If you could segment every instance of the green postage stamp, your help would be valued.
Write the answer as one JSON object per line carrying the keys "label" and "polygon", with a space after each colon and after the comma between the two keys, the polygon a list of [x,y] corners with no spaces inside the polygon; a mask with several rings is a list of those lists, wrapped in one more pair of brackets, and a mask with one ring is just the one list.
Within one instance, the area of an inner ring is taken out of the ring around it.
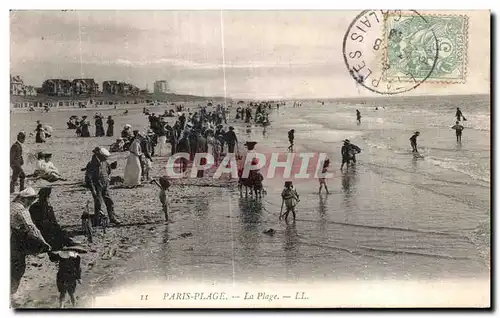
{"label": "green postage stamp", "polygon": [[[464,15],[451,15],[413,14],[403,14],[388,14],[385,18],[385,38],[387,45],[384,57],[384,79],[390,82],[413,81],[441,82],[446,83],[466,83],[467,67],[467,47],[468,17]],[[435,51],[438,46],[438,52]]]}

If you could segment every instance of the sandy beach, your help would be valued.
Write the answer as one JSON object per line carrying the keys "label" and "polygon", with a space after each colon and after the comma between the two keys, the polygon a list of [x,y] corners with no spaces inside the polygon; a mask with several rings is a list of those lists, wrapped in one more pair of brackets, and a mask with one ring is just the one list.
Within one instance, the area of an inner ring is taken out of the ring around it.
{"label": "sandy beach", "polygon": [[[477,292],[484,307],[489,304],[489,136],[489,127],[465,130],[463,147],[457,150],[448,125],[453,115],[445,115],[453,101],[436,109],[425,108],[419,99],[399,100],[392,105],[379,100],[388,110],[374,111],[375,104],[361,104],[331,101],[321,105],[314,101],[303,102],[303,107],[292,108],[293,101],[272,114],[272,125],[265,130],[254,126],[249,133],[241,122],[234,123],[234,107],[227,123],[235,126],[240,144],[250,139],[258,142],[257,150],[285,152],[287,146],[286,133],[291,126],[296,129],[296,151],[326,152],[332,160],[334,177],[328,183],[331,194],[318,195],[318,180],[311,178],[295,183],[301,196],[296,223],[278,222],[283,182],[281,178],[265,179],[267,194],[262,200],[240,197],[235,180],[215,180],[211,178],[175,180],[171,189],[171,222],[165,224],[156,186],[148,184],[134,190],[112,187],[111,194],[122,225],[109,228],[105,236],[98,229],[94,244],[88,244],[82,235],[74,237],[91,251],[82,256],[82,283],[77,289],[79,306],[89,306],[91,299],[120,287],[154,281],[169,284],[254,284],[348,282],[436,282],[448,281],[474,282],[482,286]],[[88,114],[89,118],[97,111],[115,118],[115,137],[126,123],[144,131],[148,124],[141,107],[129,106],[129,115],[123,115],[123,109],[83,109],[52,111],[48,113],[12,113],[11,118],[11,142],[19,130],[33,131],[36,119],[54,127],[53,137],[45,144],[34,144],[34,137],[27,140],[26,145],[30,152],[41,150],[53,153],[53,162],[69,181],[52,184],[52,204],[59,222],[64,228],[77,234],[80,227],[80,216],[90,193],[79,185],[84,180],[81,170],[90,159],[92,149],[97,146],[109,147],[116,137],[77,138],[73,130],[65,129],[68,116]],[[56,307],[58,294],[55,283],[56,266],[45,254],[29,258],[26,273],[14,298],[19,307]],[[356,167],[346,174],[339,171],[341,141],[346,138],[363,148]],[[476,106],[463,109],[475,127],[489,119],[488,98],[473,96],[467,101]],[[414,162],[408,154],[408,139],[416,128],[423,134],[421,143],[425,160]],[[118,168],[111,175],[123,175],[127,153],[113,153],[109,161],[118,161]],[[164,174],[167,157],[154,157],[152,177]],[[358,107],[363,114],[362,124],[357,126],[353,117]],[[437,112],[450,120],[436,120],[427,125]],[[262,233],[271,228],[277,231],[272,236]],[[466,158],[471,164],[460,165],[459,158]],[[147,107],[158,113],[166,108]],[[40,181],[34,187],[41,187],[45,181]],[[115,306],[127,307],[126,301]],[[409,112],[409,106],[420,113]],[[185,107],[196,108],[196,103]]]}

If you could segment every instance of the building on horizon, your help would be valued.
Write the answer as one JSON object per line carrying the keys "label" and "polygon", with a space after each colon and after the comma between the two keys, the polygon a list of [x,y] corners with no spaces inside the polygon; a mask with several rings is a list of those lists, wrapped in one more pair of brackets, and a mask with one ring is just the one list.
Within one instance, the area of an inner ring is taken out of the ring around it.
{"label": "building on horizon", "polygon": [[103,84],[103,93],[107,94],[116,95],[125,95],[123,96],[139,95],[140,92],[139,88],[129,83],[114,81],[104,81]]}
{"label": "building on horizon", "polygon": [[10,94],[16,96],[34,96],[38,95],[36,90],[33,86],[25,85],[21,77],[19,76],[10,76]]}
{"label": "building on horizon", "polygon": [[41,89],[41,93],[46,94],[52,96],[72,96],[73,94],[73,86],[71,81],[63,79],[48,79],[43,82]]}
{"label": "building on horizon", "polygon": [[154,93],[157,94],[164,94],[169,92],[168,83],[166,80],[159,80],[154,82]]}
{"label": "building on horizon", "polygon": [[20,76],[12,76],[11,74],[10,79],[10,94],[13,95],[22,95],[23,93],[24,87],[24,83]]}
{"label": "building on horizon", "polygon": [[111,94],[114,95],[118,94],[118,82],[116,81],[104,81],[102,85],[103,93],[107,94]]}
{"label": "building on horizon", "polygon": [[35,87],[33,86],[25,85],[24,88],[24,96],[37,96],[37,91]]}
{"label": "building on horizon", "polygon": [[83,79],[74,79],[72,82],[73,94],[76,95],[91,95],[96,96],[99,92],[99,86],[95,81],[94,79],[90,78],[87,78]]}

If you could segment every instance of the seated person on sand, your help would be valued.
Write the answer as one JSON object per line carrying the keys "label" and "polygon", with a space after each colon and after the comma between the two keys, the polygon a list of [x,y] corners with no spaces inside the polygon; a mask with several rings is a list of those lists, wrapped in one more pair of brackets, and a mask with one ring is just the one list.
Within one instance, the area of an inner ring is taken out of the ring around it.
{"label": "seated person on sand", "polygon": [[46,242],[51,246],[52,250],[59,250],[66,246],[73,246],[77,245],[59,225],[55,216],[53,208],[50,203],[49,199],[51,192],[51,188],[46,187],[41,189],[38,194],[38,200],[29,207],[30,215],[34,223],[41,233]]}
{"label": "seated person on sand", "polygon": [[34,177],[36,181],[38,179],[42,179],[52,183],[60,180],[64,181],[68,180],[64,178],[59,174],[58,170],[51,161],[52,154],[40,152],[38,155],[38,159],[35,172],[27,177]]}
{"label": "seated person on sand", "polygon": [[124,151],[124,147],[125,143],[123,139],[124,138],[118,138],[110,147],[110,151],[113,152],[120,152]]}

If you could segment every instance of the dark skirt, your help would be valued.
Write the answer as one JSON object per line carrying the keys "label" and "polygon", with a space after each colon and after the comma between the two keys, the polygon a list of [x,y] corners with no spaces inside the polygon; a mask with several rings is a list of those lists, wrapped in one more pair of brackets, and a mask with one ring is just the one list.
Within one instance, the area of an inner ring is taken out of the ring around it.
{"label": "dark skirt", "polygon": [[108,125],[106,133],[106,136],[110,137],[114,135],[114,126],[112,125]]}
{"label": "dark skirt", "polygon": [[41,137],[41,135],[42,134],[38,133],[36,135],[36,143],[44,143],[45,141],[45,139]]}

